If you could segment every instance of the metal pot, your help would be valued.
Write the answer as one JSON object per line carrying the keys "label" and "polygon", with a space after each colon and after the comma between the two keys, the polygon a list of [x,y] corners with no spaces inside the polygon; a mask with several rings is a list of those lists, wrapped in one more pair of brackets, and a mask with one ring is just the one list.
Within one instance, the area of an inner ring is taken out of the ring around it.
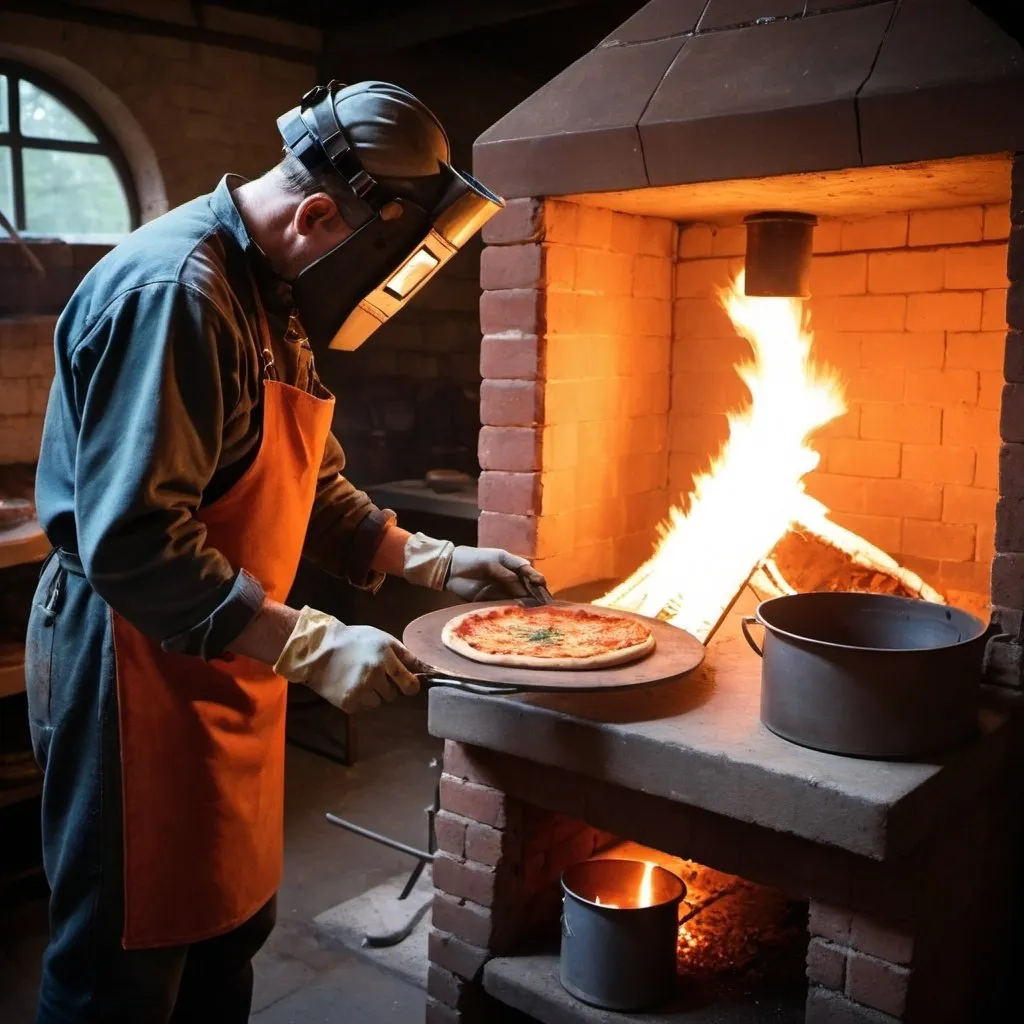
{"label": "metal pot", "polygon": [[562,986],[578,999],[595,1006],[618,1011],[649,1009],[670,998],[675,981],[679,905],[687,889],[679,878],[662,867],[651,865],[651,906],[636,906],[636,896],[648,864],[629,860],[591,860],[572,865],[562,876],[563,904],[560,978]]}
{"label": "metal pot", "polygon": [[[761,685],[761,720],[771,731],[798,744],[833,753],[881,759],[909,758],[934,753],[969,740],[978,732],[977,712],[984,651],[990,631],[979,619],[958,609],[917,600],[883,595],[851,593],[807,593],[779,597],[760,603],[754,616],[742,617],[742,631],[749,645],[763,659]],[[762,651],[749,630],[756,621],[766,628]]]}

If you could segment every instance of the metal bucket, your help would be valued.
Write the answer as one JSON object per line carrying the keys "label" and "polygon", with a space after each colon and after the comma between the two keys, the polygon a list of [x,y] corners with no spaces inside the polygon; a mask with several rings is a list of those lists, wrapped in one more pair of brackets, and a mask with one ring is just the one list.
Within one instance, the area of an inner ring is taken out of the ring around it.
{"label": "metal bucket", "polygon": [[[977,714],[984,653],[990,631],[980,620],[958,609],[922,601],[885,595],[850,593],[808,593],[778,597],[759,604],[754,617],[743,617],[742,628],[748,643],[762,659],[761,720],[770,730],[795,743],[833,753],[880,759],[908,758],[932,754],[969,740],[978,732]],[[757,645],[748,628],[757,621],[766,628],[763,648]]]}
{"label": "metal bucket", "polygon": [[675,980],[679,905],[687,890],[683,882],[671,872],[651,864],[650,905],[639,906],[637,898],[648,865],[638,860],[592,860],[575,864],[562,874],[563,902],[560,978],[563,987],[582,1002],[606,1009],[621,1011],[649,1009],[670,998]]}

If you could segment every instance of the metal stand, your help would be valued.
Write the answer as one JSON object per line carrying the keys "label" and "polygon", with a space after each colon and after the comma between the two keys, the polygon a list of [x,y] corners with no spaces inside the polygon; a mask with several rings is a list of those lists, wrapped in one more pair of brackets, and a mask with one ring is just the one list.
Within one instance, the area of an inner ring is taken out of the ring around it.
{"label": "metal stand", "polygon": [[[432,803],[425,810],[428,821],[428,837],[427,850],[418,849],[330,813],[325,815],[328,822],[355,834],[413,857],[417,861],[397,898],[400,902],[409,896],[422,875],[426,865],[434,861],[436,848],[436,816],[440,808],[440,776],[435,786]],[[363,946],[381,948],[396,945],[408,937],[430,907],[433,900],[428,900],[412,914],[402,926],[394,931],[380,935],[363,935]]]}

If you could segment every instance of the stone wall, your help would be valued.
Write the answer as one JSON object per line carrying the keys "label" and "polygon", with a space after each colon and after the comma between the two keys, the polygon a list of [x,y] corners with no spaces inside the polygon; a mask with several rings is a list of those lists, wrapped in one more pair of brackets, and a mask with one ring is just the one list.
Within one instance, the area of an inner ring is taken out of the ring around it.
{"label": "stone wall", "polygon": [[[37,69],[76,93],[105,123],[123,149],[136,183],[144,220],[213,189],[222,175],[230,170],[252,178],[275,163],[280,147],[274,119],[297,101],[313,80],[320,33],[282,22],[219,10],[209,12],[208,27],[248,40],[258,52],[162,36],[142,29],[130,33],[100,17],[99,25],[0,10],[0,57]],[[36,462],[46,395],[53,370],[52,331],[55,318],[88,268],[106,251],[106,247],[48,242],[31,244],[48,271],[45,279],[37,275],[15,244],[0,239],[0,463]],[[195,29],[194,11],[188,3],[149,4],[139,0],[123,0],[104,9]],[[275,45],[290,48],[287,57],[272,57]]]}

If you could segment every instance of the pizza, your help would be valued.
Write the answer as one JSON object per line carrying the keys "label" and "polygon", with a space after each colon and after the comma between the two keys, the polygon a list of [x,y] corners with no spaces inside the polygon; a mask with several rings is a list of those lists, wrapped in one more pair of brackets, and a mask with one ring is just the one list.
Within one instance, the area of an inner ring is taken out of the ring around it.
{"label": "pizza", "polygon": [[449,620],[442,630],[442,641],[448,648],[465,657],[476,661],[519,668],[584,669],[612,666],[640,659],[655,649],[655,639],[649,627],[635,618],[586,608],[549,605],[530,607],[504,605],[466,612]]}

